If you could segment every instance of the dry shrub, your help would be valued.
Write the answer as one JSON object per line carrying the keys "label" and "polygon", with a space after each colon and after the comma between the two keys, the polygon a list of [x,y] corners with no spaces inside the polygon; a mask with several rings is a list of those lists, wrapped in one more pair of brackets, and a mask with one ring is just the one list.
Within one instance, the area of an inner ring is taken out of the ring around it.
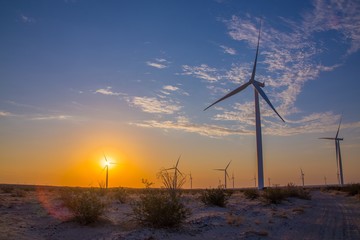
{"label": "dry shrub", "polygon": [[116,200],[121,203],[126,203],[126,202],[129,197],[129,195],[126,189],[121,187],[120,187],[116,189],[115,189],[113,195],[115,199]]}
{"label": "dry shrub", "polygon": [[1,189],[3,193],[12,193],[12,192],[14,189],[14,187],[9,185],[4,185],[0,187],[2,188]]}
{"label": "dry shrub", "polygon": [[203,203],[207,205],[212,205],[221,207],[225,207],[229,198],[231,194],[231,192],[227,192],[225,189],[221,188],[216,188],[218,189],[207,189],[202,192],[200,198]]}
{"label": "dry shrub", "polygon": [[260,194],[258,190],[254,188],[250,188],[252,189],[244,189],[243,192],[244,196],[248,199],[253,200],[259,198]]}
{"label": "dry shrub", "polygon": [[262,194],[262,198],[268,203],[275,204],[279,204],[287,197],[286,193],[279,188],[268,188],[264,190]]}
{"label": "dry shrub", "polygon": [[226,216],[226,220],[227,224],[232,225],[238,226],[242,224],[244,221],[243,217],[235,215],[231,212]]}
{"label": "dry shrub", "polygon": [[24,197],[26,196],[26,192],[22,189],[17,188],[13,189],[13,190],[11,194],[12,197]]}
{"label": "dry shrub", "polygon": [[157,228],[168,228],[177,227],[181,225],[187,218],[190,214],[190,210],[183,205],[180,200],[180,195],[167,190],[149,190],[141,196],[139,201],[135,202],[132,206],[133,214],[135,220],[142,225]]}
{"label": "dry shrub", "polygon": [[309,200],[311,199],[311,195],[309,191],[304,189],[305,188],[299,187],[298,188],[295,184],[291,183],[290,182],[284,190],[286,197],[293,197],[301,199]]}
{"label": "dry shrub", "polygon": [[83,191],[63,191],[61,197],[63,201],[65,206],[73,213],[75,220],[81,224],[85,225],[91,223],[96,222],[103,213],[105,209],[105,203],[101,199],[96,191],[92,190],[85,190]]}

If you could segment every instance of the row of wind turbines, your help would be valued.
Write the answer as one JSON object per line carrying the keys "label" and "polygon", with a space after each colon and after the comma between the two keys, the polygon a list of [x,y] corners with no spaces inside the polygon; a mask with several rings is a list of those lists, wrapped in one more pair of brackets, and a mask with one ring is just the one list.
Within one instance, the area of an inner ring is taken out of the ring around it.
{"label": "row of wind turbines", "polygon": [[[265,84],[255,80],[257,61],[258,57],[260,40],[261,32],[261,24],[258,35],[257,45],[254,63],[251,76],[249,80],[245,83],[227,94],[210,105],[204,109],[204,111],[208,109],[218,103],[242,91],[248,87],[248,86],[252,85],[254,89],[255,105],[255,120],[256,132],[257,154],[257,165],[258,185],[258,189],[264,189],[264,178],[263,159],[262,142],[261,119],[260,112],[259,95],[264,99],[271,108],[284,123],[285,121],[276,110],[263,90],[261,89],[265,87]],[[340,142],[344,139],[339,137],[339,132],[341,123],[341,119],[335,137],[324,137],[319,139],[334,140],[335,142],[336,157],[337,169],[337,177],[340,185],[344,185],[343,176],[342,161],[340,147]],[[182,174],[178,168],[178,166],[181,155],[180,155],[175,165],[171,168],[165,169],[166,170],[174,170],[174,186],[177,186],[177,178],[178,174]],[[225,189],[227,186],[227,177],[229,177],[227,170],[231,162],[231,160],[224,169],[213,169],[219,171],[224,171],[225,178],[224,183]],[[110,164],[114,164],[107,161],[105,154],[104,155],[106,162],[106,188],[108,188],[108,169]],[[304,186],[304,174],[301,168],[301,175],[302,183]],[[190,183],[192,189],[192,176],[190,172]],[[234,186],[234,176],[232,176],[233,182]],[[256,186],[256,177],[254,177],[255,183]],[[270,179],[268,179],[268,180],[270,185]]]}
{"label": "row of wind turbines", "polygon": [[[255,58],[252,73],[249,81],[240,86],[227,94],[210,105],[204,109],[204,111],[208,109],[218,103],[242,91],[248,87],[248,86],[252,85],[254,89],[255,103],[255,117],[256,135],[257,151],[258,185],[258,189],[264,189],[264,175],[263,162],[262,141],[261,122],[260,113],[259,94],[268,104],[271,108],[278,116],[284,123],[285,121],[276,110],[265,93],[265,92],[261,89],[265,87],[265,83],[262,83],[255,80],[256,69],[259,50],[260,37],[261,33],[261,24],[259,29],[257,45]],[[343,176],[342,163],[340,147],[340,142],[344,138],[339,138],[339,134],[341,119],[339,125],[335,138],[322,138],[320,139],[335,140],[337,171],[338,178],[340,185],[344,185]],[[301,168],[301,175],[303,184],[304,186],[304,174]],[[226,184],[226,177],[225,178],[225,186]],[[217,170],[223,170],[222,168]],[[226,169],[224,174],[226,175]]]}

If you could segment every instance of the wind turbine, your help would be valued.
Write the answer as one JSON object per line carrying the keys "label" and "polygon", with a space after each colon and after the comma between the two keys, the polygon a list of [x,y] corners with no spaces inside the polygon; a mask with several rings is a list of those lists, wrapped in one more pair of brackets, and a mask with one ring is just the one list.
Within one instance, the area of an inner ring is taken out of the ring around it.
{"label": "wind turbine", "polygon": [[335,140],[336,159],[337,167],[337,177],[340,185],[343,185],[344,183],[343,178],[342,161],[340,147],[340,141],[343,141],[343,138],[340,138],[338,137],[341,123],[342,119],[342,116],[341,116],[337,132],[335,138],[326,137],[322,138],[318,138],[320,139],[333,140]]}
{"label": "wind turbine", "polygon": [[304,174],[301,168],[300,167],[301,172],[301,176],[302,182],[303,188],[304,186]]}
{"label": "wind turbine", "polygon": [[234,181],[235,179],[233,171],[232,173],[232,178],[231,176],[232,182],[232,186],[234,190]]}
{"label": "wind turbine", "polygon": [[190,179],[190,186],[192,190],[192,180],[193,180],[191,172],[190,173],[189,177]]}
{"label": "wind turbine", "polygon": [[106,161],[104,169],[106,169],[106,186],[105,184],[106,188],[107,190],[108,188],[108,172],[109,166],[110,164],[114,164],[116,163],[109,162],[107,159],[105,154],[103,153],[105,160]]}
{"label": "wind turbine", "polygon": [[230,161],[227,165],[226,168],[222,169],[213,169],[219,171],[224,171],[225,180],[224,185],[225,190],[227,187],[227,177],[230,178],[227,172],[227,168],[228,168],[231,162],[231,159]]}
{"label": "wind turbine", "polygon": [[177,187],[177,174],[180,173],[180,175],[183,175],[179,169],[178,168],[179,161],[181,157],[181,155],[180,155],[177,161],[175,166],[171,168],[165,169],[166,170],[173,170],[174,168],[174,189],[178,188]]}
{"label": "wind turbine", "polygon": [[261,26],[260,26],[258,37],[256,53],[252,73],[249,81],[237,88],[227,94],[204,109],[204,111],[216,104],[240,92],[246,88],[250,85],[254,86],[255,103],[255,108],[256,130],[257,154],[258,179],[258,188],[263,190],[264,186],[263,161],[262,144],[261,121],[260,116],[259,93],[262,97],[280,118],[284,123],[285,121],[279,114],[274,107],[268,98],[265,93],[261,88],[265,87],[265,83],[262,83],[255,80],[255,76],[259,49],[260,36],[261,30]]}

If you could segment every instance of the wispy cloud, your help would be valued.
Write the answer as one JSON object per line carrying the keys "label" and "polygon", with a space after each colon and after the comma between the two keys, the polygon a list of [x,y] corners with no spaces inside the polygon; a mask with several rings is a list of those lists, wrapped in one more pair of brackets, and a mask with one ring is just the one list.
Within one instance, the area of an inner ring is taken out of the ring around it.
{"label": "wispy cloud", "polygon": [[152,97],[141,97],[135,96],[137,97],[127,97],[126,99],[128,102],[130,104],[141,109],[142,111],[150,113],[151,113],[172,114],[178,111],[183,107],[178,104],[178,103],[161,99],[159,99]]}
{"label": "wispy cloud", "polygon": [[14,115],[9,112],[5,111],[0,111],[0,117],[4,117],[11,116]]}
{"label": "wispy cloud", "polygon": [[216,68],[212,68],[205,64],[201,64],[200,66],[195,66],[183,65],[182,67],[183,71],[182,75],[188,75],[205,80],[211,82],[215,82],[219,81],[222,77],[219,73],[219,72]]}
{"label": "wispy cloud", "polygon": [[236,50],[232,48],[222,45],[219,46],[223,49],[224,53],[226,53],[232,55],[236,55]]}
{"label": "wispy cloud", "polygon": [[111,89],[113,88],[109,86],[108,87],[99,89],[94,92],[95,93],[104,94],[102,95],[117,96],[126,95],[126,94],[118,92],[113,92]]}
{"label": "wispy cloud", "polygon": [[24,23],[30,24],[31,23],[35,23],[36,21],[34,18],[27,16],[23,14],[20,15],[20,20]]}
{"label": "wispy cloud", "polygon": [[145,63],[149,66],[154,67],[160,69],[167,68],[170,63],[170,62],[165,59],[161,58],[157,58],[153,61],[148,61]]}
{"label": "wispy cloud", "polygon": [[40,121],[45,120],[68,120],[73,118],[72,116],[66,115],[44,115],[40,116],[31,118],[31,120],[42,120]]}

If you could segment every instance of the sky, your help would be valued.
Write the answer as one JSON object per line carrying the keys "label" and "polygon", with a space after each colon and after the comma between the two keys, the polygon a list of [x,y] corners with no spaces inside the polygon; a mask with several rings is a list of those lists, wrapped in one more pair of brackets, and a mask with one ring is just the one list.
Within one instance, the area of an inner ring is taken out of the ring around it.
{"label": "sky", "polygon": [[141,179],[146,179],[160,187],[162,182],[156,177],[161,169],[173,167],[180,155],[179,169],[187,178],[184,188],[190,188],[189,175],[191,171],[194,188],[216,187],[224,182],[223,173],[212,169],[224,168],[231,159],[228,173],[234,176],[235,187],[253,187],[257,176],[254,106],[254,91],[250,87],[203,112],[207,106],[250,79],[255,56],[258,33],[261,24],[261,37],[255,80],[265,83],[264,91],[285,122],[281,121],[264,100],[260,100],[263,140],[264,168],[265,185],[294,183],[301,185],[300,168],[304,172],[307,185],[337,183],[334,142],[317,138],[335,136],[342,116],[340,131],[344,178],[345,183],[360,182],[360,109],[358,105],[360,101],[360,68],[360,2],[341,0],[267,1],[191,0],[132,0],[114,1],[86,0],[22,1],[0,0],[0,183],[30,184],[97,187],[105,182],[104,155],[114,164],[109,167],[109,187],[143,187]]}

